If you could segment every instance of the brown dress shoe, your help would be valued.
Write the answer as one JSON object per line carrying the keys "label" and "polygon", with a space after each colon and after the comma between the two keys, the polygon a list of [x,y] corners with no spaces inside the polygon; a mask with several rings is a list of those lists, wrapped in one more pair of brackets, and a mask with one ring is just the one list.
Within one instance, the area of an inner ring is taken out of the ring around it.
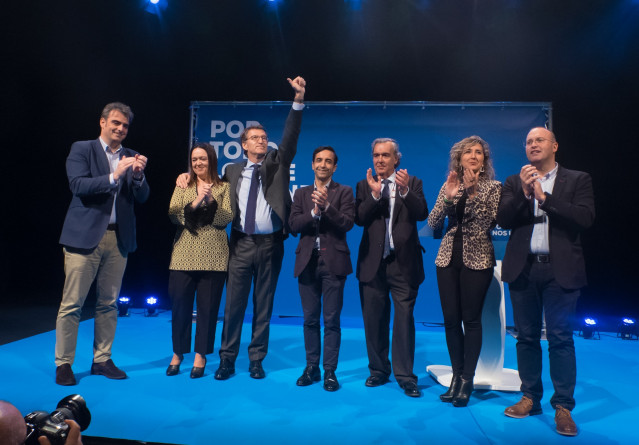
{"label": "brown dress shoe", "polygon": [[517,403],[507,408],[504,413],[505,415],[510,417],[519,419],[527,417],[530,415],[540,414],[542,411],[540,406],[536,406],[532,399],[525,396],[522,396],[521,400]]}
{"label": "brown dress shoe", "polygon": [[572,418],[569,410],[565,408],[560,405],[557,405],[556,408],[555,420],[557,433],[567,436],[576,436],[578,433],[578,429],[575,423]]}
{"label": "brown dress shoe", "polygon": [[76,380],[70,364],[62,364],[56,368],[56,378],[55,380],[58,385],[69,386],[76,385]]}

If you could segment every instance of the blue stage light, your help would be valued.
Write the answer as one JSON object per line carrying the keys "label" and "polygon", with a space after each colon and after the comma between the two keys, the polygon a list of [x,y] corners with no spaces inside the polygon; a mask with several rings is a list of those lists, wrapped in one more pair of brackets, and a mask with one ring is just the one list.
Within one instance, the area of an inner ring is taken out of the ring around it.
{"label": "blue stage light", "polygon": [[583,321],[583,323],[581,327],[580,334],[584,339],[600,339],[600,335],[597,326],[597,322],[594,318],[590,317],[586,317]]}
{"label": "blue stage light", "polygon": [[635,319],[627,317],[624,317],[621,321],[618,327],[617,333],[617,337],[626,340],[638,340],[639,336],[637,331],[637,327]]}
{"label": "blue stage light", "polygon": [[144,10],[149,13],[160,16],[163,11],[167,8],[168,4],[168,0],[145,0]]}
{"label": "blue stage light", "polygon": [[122,317],[127,316],[129,315],[128,310],[130,306],[130,298],[125,296],[120,296],[122,297],[119,297],[117,302],[118,312],[118,316]]}
{"label": "blue stage light", "polygon": [[145,303],[145,316],[153,316],[157,315],[156,310],[160,301],[154,296],[150,296],[146,298]]}

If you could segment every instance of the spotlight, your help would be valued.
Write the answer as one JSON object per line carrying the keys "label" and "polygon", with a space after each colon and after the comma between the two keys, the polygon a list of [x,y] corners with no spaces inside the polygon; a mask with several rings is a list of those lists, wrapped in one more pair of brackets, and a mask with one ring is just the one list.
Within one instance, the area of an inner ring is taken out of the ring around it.
{"label": "spotlight", "polygon": [[146,298],[145,303],[145,316],[157,316],[156,310],[158,306],[159,301],[156,297],[152,296],[150,296]]}
{"label": "spotlight", "polygon": [[162,12],[167,8],[168,4],[168,0],[145,0],[144,10],[149,13],[154,15],[161,16]]}
{"label": "spotlight", "polygon": [[586,339],[600,339],[600,335],[599,331],[597,327],[597,323],[595,319],[590,317],[586,317],[583,321],[579,335]]}
{"label": "spotlight", "polygon": [[125,296],[120,296],[122,297],[119,297],[117,302],[118,312],[118,316],[121,317],[129,316],[128,310],[130,306],[130,298]]}
{"label": "spotlight", "polygon": [[637,331],[637,325],[635,320],[631,318],[627,317],[622,319],[622,320],[618,326],[617,337],[626,340],[638,340],[639,338]]}

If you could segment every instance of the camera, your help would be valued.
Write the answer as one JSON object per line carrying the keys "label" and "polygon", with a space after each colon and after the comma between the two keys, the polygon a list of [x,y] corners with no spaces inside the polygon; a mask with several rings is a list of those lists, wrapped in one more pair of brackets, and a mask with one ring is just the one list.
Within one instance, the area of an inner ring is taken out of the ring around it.
{"label": "camera", "polygon": [[52,445],[64,445],[68,434],[69,426],[63,421],[67,419],[76,421],[83,432],[89,426],[91,419],[91,414],[87,407],[83,397],[77,394],[73,394],[65,397],[58,403],[56,410],[49,414],[44,411],[35,411],[28,414],[24,417],[25,422],[27,426],[27,438],[24,445],[38,445],[38,437],[43,436],[47,437]]}

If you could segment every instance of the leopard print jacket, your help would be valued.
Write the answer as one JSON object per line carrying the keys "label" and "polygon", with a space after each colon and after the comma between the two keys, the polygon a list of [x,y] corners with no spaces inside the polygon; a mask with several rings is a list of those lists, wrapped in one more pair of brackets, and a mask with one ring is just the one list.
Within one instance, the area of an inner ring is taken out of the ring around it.
{"label": "leopard print jacket", "polygon": [[[485,179],[478,182],[478,194],[472,199],[467,199],[461,226],[463,235],[463,264],[470,269],[477,270],[492,268],[495,264],[494,248],[491,239],[491,230],[496,226],[496,217],[501,194],[502,184],[498,181]],[[429,215],[427,223],[434,231],[442,228],[446,215],[448,219],[448,226],[442,240],[435,263],[438,267],[445,267],[449,265],[451,260],[454,236],[457,230],[458,224],[455,208],[464,191],[462,184],[451,205],[444,202],[445,192],[445,183],[440,190],[436,203]]]}

